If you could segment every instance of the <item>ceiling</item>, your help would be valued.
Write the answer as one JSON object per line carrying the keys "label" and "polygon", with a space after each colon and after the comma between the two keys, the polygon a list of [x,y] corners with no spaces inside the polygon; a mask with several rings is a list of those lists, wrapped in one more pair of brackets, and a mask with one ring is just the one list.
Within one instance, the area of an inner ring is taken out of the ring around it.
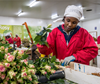
{"label": "ceiling", "polygon": [[[29,7],[29,4],[33,1],[31,0],[0,0],[0,16],[9,17],[25,18],[33,18],[42,19],[46,19],[50,20],[51,19],[51,15],[57,13],[59,16],[59,18],[62,18],[66,7],[69,5],[82,5],[84,12],[83,11],[85,19],[86,20],[98,18],[100,18],[100,0],[38,0],[36,3],[38,4],[32,7]],[[23,11],[24,14],[25,12],[25,14],[19,17],[17,15],[19,11]],[[92,9],[92,11],[85,11],[88,9]]]}

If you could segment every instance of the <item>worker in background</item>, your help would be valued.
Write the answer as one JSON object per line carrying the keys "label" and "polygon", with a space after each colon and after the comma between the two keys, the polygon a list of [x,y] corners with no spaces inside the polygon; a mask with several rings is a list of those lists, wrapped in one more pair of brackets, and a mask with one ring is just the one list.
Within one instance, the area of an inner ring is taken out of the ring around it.
{"label": "worker in background", "polygon": [[100,44],[100,36],[98,36],[97,39],[97,44]]}
{"label": "worker in background", "polygon": [[16,34],[15,39],[14,37],[14,42],[16,42],[17,47],[20,47],[21,45],[21,41],[20,37]]}
{"label": "worker in background", "polygon": [[77,6],[73,5],[69,5],[65,10],[64,16],[63,19],[64,24],[60,25],[52,30],[52,32],[50,32],[47,38],[47,42],[49,46],[49,48],[45,45],[43,45],[37,44],[38,50],[39,48],[40,53],[47,55],[49,55],[52,51],[54,56],[55,55],[57,59],[62,60],[64,60],[62,64],[62,66],[66,65],[73,61],[75,62],[84,64],[89,65],[90,60],[91,60],[97,56],[98,52],[98,48],[94,41],[93,37],[89,34],[87,30],[79,26],[78,25],[79,22],[83,15],[83,9]]}
{"label": "worker in background", "polygon": [[13,44],[13,40],[10,36],[10,34],[6,34],[5,39],[6,40],[10,43],[8,44]]}

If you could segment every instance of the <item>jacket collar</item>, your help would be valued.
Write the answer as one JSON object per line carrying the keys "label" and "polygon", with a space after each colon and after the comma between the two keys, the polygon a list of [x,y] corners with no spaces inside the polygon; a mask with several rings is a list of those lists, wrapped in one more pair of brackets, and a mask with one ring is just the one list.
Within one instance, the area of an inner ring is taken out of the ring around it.
{"label": "jacket collar", "polygon": [[[75,38],[79,38],[80,35],[78,34],[74,34],[71,38],[69,43],[68,46],[69,46],[78,39]],[[58,32],[58,35],[61,36],[61,40],[65,43],[63,44],[66,44],[67,47],[66,40],[63,38],[65,38],[63,34],[60,32]],[[61,27],[63,30],[64,28],[64,24],[63,24],[58,27]],[[80,29],[80,26],[76,26],[75,30],[78,29]],[[76,33],[77,33],[77,32],[76,31]]]}

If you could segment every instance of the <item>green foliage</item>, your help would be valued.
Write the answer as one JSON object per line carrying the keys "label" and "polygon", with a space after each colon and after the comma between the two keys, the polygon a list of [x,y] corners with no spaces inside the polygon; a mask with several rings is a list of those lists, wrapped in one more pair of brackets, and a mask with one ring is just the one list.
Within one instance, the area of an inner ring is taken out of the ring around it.
{"label": "green foliage", "polygon": [[[56,57],[54,56],[50,58],[40,58],[35,61],[29,60],[28,59],[28,63],[26,59],[28,56],[23,50],[20,51],[16,50],[13,52],[7,51],[6,53],[6,49],[2,46],[1,48],[0,46],[1,51],[0,52],[0,59],[2,66],[6,64],[4,63],[10,63],[10,66],[5,68],[7,68],[7,70],[3,72],[3,73],[7,74],[5,75],[10,77],[10,81],[9,79],[8,84],[12,83],[13,82],[18,82],[18,79],[22,79],[23,83],[21,84],[25,83],[23,84],[27,83],[25,84],[32,84],[34,81],[34,84],[37,84],[38,83],[38,79],[37,79],[36,75],[43,76],[43,75],[47,77],[49,80],[50,76],[50,75],[54,74],[56,70],[60,70],[59,69],[56,65],[60,65],[60,63],[58,62],[56,62]],[[22,77],[22,75],[23,71],[28,74],[28,76],[32,78],[32,81],[29,80],[27,76],[27,78]],[[51,83],[59,84],[63,84],[63,80],[61,79],[57,80],[55,80]],[[14,60],[13,58],[11,62],[8,58],[9,56],[14,57]],[[16,73],[16,77],[15,77],[11,74],[9,74],[9,72],[12,73]],[[32,75],[29,71],[29,70],[33,70],[34,73]],[[1,80],[0,78],[0,84],[5,80]],[[4,56],[6,55],[7,55],[7,57],[6,56],[4,60]],[[10,76],[12,75],[13,77]],[[9,52],[11,53],[8,53]]]}
{"label": "green foliage", "polygon": [[[5,53],[6,54],[10,52],[10,51],[9,47],[8,49],[6,43],[5,46],[1,46],[0,47],[1,50],[0,51],[0,61],[4,60]],[[5,52],[5,49],[7,49],[7,52]],[[4,47],[4,49],[1,49],[1,48],[2,47]]]}
{"label": "green foliage", "polygon": [[[56,62],[56,57],[54,56],[50,58],[41,58],[37,59],[34,63],[36,67],[37,66],[38,67],[48,65],[46,64],[50,65],[53,63],[54,64],[58,64],[58,62]],[[53,66],[54,65],[52,65],[52,66]]]}
{"label": "green foliage", "polygon": [[51,63],[56,62],[56,57],[54,55],[51,59]]}
{"label": "green foliage", "polygon": [[72,81],[68,80],[64,80],[69,84],[79,84]]}
{"label": "green foliage", "polygon": [[49,81],[46,83],[53,84],[65,84],[64,79],[56,79],[58,80]]}
{"label": "green foliage", "polygon": [[47,29],[47,32],[51,32],[53,30]]}
{"label": "green foliage", "polygon": [[22,60],[27,58],[28,56],[28,55],[24,53],[24,54],[21,59]]}
{"label": "green foliage", "polygon": [[[43,73],[42,75],[41,70],[43,70],[47,72],[47,75],[46,73],[45,76],[49,79],[51,74],[52,74],[50,70],[55,70],[55,71],[59,69],[54,65],[58,65],[57,64],[59,65],[57,61],[56,63],[56,57],[54,56],[50,58],[40,58],[35,61],[33,62],[35,63],[33,63],[36,68],[37,72],[35,73],[39,75],[39,76],[44,75]],[[45,66],[50,66],[47,68],[52,67],[50,69],[46,69]]]}
{"label": "green foliage", "polygon": [[[44,84],[47,84],[48,83],[48,84],[65,84],[65,81],[66,81],[67,84],[78,84],[74,82],[69,80],[66,80],[66,79],[57,79],[57,80],[49,81],[47,83],[44,83]],[[65,80],[65,81],[64,80]]]}
{"label": "green foliage", "polygon": [[43,27],[43,30],[38,33],[37,34],[37,35],[34,39],[36,45],[38,43],[42,45],[47,45],[45,46],[49,47],[47,42],[46,41],[47,37],[47,33],[52,31],[49,29],[47,29],[51,27],[49,25],[47,28]]}
{"label": "green foliage", "polygon": [[0,51],[0,60],[1,62],[4,58],[5,53],[1,53]]}
{"label": "green foliage", "polygon": [[[23,50],[17,51],[19,50],[16,50],[13,52],[8,53],[8,48],[4,48],[4,46],[1,46],[0,49],[0,59],[1,63],[0,61],[0,66],[3,68],[1,69],[0,70],[1,75],[3,75],[6,77],[3,79],[0,78],[0,84],[5,84],[4,81],[5,83],[5,78],[7,77],[10,79],[6,82],[9,84],[18,84],[16,83],[21,84],[25,84],[26,81],[26,84],[34,84],[38,83],[38,80],[36,76],[35,75],[36,70],[34,66],[35,65],[29,64],[28,63],[26,58],[28,57],[27,53],[26,55]],[[27,75],[24,75],[25,74]]]}
{"label": "green foliage", "polygon": [[6,41],[6,44],[4,44],[0,42],[0,46],[5,46],[3,47],[8,48],[10,44],[9,45]]}
{"label": "green foliage", "polygon": [[28,60],[29,65],[30,64],[33,64],[33,60]]}

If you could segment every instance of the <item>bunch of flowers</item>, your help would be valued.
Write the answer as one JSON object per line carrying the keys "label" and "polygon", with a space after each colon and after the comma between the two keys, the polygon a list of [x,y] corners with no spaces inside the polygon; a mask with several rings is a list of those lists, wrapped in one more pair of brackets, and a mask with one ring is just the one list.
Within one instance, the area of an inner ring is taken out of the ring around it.
{"label": "bunch of flowers", "polygon": [[9,45],[8,41],[7,41],[0,37],[0,46],[9,47]]}
{"label": "bunch of flowers", "polygon": [[54,74],[56,71],[57,70],[60,68],[58,67],[60,63],[58,62],[56,62],[56,57],[54,56],[50,58],[43,58],[37,59],[34,63],[35,66],[37,71],[36,70],[36,74],[38,74],[40,76],[44,75],[49,79],[51,74]]}
{"label": "bunch of flowers", "polygon": [[[2,45],[0,48],[0,53],[2,56],[2,59],[0,56],[1,61],[0,62],[0,84],[38,84],[38,80],[36,74],[35,76],[36,71],[35,66],[33,64],[29,64],[26,58],[29,56],[25,54],[23,50],[19,51],[17,50],[13,52],[9,53],[8,52],[8,48],[4,48]],[[5,55],[2,55],[3,53]]]}
{"label": "bunch of flowers", "polygon": [[[50,75],[55,73],[57,69],[58,70],[59,69],[58,64],[59,66],[59,62],[56,62],[56,57],[54,56],[51,58],[40,58],[33,62],[32,60],[28,60],[27,59],[28,55],[24,53],[24,51],[22,50],[18,51],[18,50],[13,51],[15,52],[7,52],[9,51],[8,48],[4,48],[4,46],[1,46],[0,49],[0,84],[36,84],[40,83],[38,81],[37,75],[40,76],[42,75],[43,77],[43,75],[47,77],[49,80]],[[29,62],[31,61],[31,63]]]}

